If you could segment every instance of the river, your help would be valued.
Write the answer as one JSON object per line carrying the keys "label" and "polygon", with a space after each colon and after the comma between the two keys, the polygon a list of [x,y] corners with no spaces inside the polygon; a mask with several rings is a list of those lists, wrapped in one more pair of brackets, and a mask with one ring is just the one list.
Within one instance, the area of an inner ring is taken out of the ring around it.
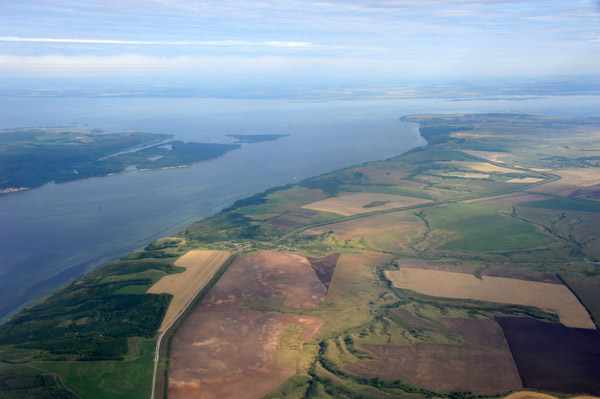
{"label": "river", "polygon": [[399,121],[400,116],[419,113],[456,113],[499,112],[570,116],[600,116],[600,96],[541,97],[499,98],[482,100],[430,99],[316,102],[302,102],[282,100],[219,100],[188,98],[22,98],[0,97],[0,128],[59,126],[99,128],[108,132],[137,131],[174,134],[178,140],[213,142],[230,141],[226,134],[289,134],[277,141],[243,145],[241,149],[232,151],[217,159],[199,163],[187,168],[128,173],[61,184],[49,184],[37,189],[0,196],[0,318],[4,321],[18,310],[69,281],[108,261],[115,259],[160,237],[175,234],[194,221],[210,216],[235,201],[271,187],[297,182],[304,178],[369,161],[388,158],[424,144],[416,125]]}

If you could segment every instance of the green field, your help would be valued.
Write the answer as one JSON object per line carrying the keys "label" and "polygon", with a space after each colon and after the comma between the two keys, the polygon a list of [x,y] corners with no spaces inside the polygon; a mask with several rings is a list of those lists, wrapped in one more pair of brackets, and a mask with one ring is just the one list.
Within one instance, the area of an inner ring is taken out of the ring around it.
{"label": "green field", "polygon": [[505,213],[508,209],[492,205],[456,204],[430,208],[425,212],[432,228],[450,231],[461,236],[441,246],[440,249],[453,250],[489,252],[517,250],[527,248],[533,248],[555,242],[553,238],[538,232],[532,225],[516,219]]}
{"label": "green field", "polygon": [[567,210],[583,212],[600,212],[600,203],[597,203],[588,201],[578,200],[567,198],[554,198],[552,199],[544,200],[521,204],[521,206],[534,208],[538,208],[562,210]]}

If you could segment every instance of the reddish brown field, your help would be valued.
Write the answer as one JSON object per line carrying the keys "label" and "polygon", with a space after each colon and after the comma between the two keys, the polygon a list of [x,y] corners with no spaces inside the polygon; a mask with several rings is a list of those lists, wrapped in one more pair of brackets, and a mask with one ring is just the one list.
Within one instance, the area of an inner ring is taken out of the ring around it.
{"label": "reddish brown field", "polygon": [[297,208],[290,211],[282,215],[264,222],[264,226],[272,227],[280,231],[288,231],[301,226],[308,224],[315,216],[319,215],[319,211],[301,208]]}
{"label": "reddish brown field", "polygon": [[544,195],[525,193],[518,193],[516,194],[512,194],[500,196],[494,198],[483,200],[478,200],[472,201],[480,204],[512,205],[514,205],[543,200],[550,198]]}
{"label": "reddish brown field", "polygon": [[541,322],[531,318],[521,317],[498,317],[497,320],[501,327],[508,342],[525,387],[550,392],[558,392],[568,394],[585,394],[600,395],[600,334],[596,330],[572,328],[568,328],[560,324]]}
{"label": "reddish brown field", "polygon": [[360,346],[377,357],[379,361],[370,361],[362,360],[346,366],[345,370],[353,374],[374,377],[401,379],[411,384],[424,388],[487,393],[506,391],[522,388],[522,384],[509,348],[499,325],[493,320],[451,319],[441,319],[439,328],[447,332],[463,336],[463,345],[433,344],[420,343],[407,346],[375,345],[369,344]]}
{"label": "reddish brown field", "polygon": [[322,258],[317,258],[307,257],[307,258],[316,274],[319,279],[327,289],[328,288],[338,260],[340,256],[340,253],[335,253]]}
{"label": "reddish brown field", "polygon": [[327,289],[315,272],[314,267],[320,270],[325,281],[330,269],[334,268],[337,256],[331,256],[319,259],[312,258],[313,265],[306,257],[281,252],[265,252],[257,254],[239,256],[194,312],[182,325],[173,338],[169,376],[169,398],[259,398],[273,390],[285,380],[296,373],[295,369],[279,367],[275,360],[275,351],[279,337],[288,324],[297,324],[306,327],[299,339],[308,340],[317,332],[324,322],[320,318],[301,315],[264,313],[242,309],[246,299],[284,297],[283,305],[292,307],[309,308],[324,300]]}

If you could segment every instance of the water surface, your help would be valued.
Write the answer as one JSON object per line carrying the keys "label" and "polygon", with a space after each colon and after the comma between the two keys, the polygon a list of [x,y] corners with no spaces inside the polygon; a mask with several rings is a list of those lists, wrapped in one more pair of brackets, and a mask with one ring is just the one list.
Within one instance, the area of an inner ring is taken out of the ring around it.
{"label": "water surface", "polygon": [[180,140],[213,142],[230,141],[226,134],[286,134],[290,136],[271,142],[248,144],[217,159],[196,164],[188,168],[129,173],[60,184],[48,184],[38,189],[0,196],[0,316],[4,319],[23,306],[92,269],[163,236],[174,234],[193,222],[211,215],[235,201],[271,187],[296,182],[304,178],[360,163],[387,158],[424,144],[415,125],[399,121],[399,116],[418,113],[514,112],[571,116],[600,116],[600,97],[574,96],[512,99],[453,101],[440,99],[306,103],[281,100],[230,100],[139,98],[0,98],[0,128],[58,126],[72,125],[116,132],[131,130],[173,134]]}

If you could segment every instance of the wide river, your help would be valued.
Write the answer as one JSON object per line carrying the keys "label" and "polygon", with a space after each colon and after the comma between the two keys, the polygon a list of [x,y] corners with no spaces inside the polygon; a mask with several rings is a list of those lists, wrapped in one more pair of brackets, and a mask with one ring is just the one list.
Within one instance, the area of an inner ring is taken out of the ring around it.
{"label": "wide river", "polygon": [[194,221],[210,216],[235,201],[271,187],[300,181],[305,178],[360,163],[388,158],[425,143],[419,135],[417,126],[399,121],[399,116],[420,113],[456,113],[499,112],[570,116],[600,116],[600,96],[557,96],[475,100],[447,100],[441,99],[317,102],[296,102],[284,100],[228,100],[157,98],[22,98],[0,97],[0,128],[59,126],[71,125],[103,129],[108,132],[138,131],[174,134],[179,140],[217,142],[227,141],[226,134],[286,134],[290,136],[273,142],[248,144],[217,159],[199,163],[187,168],[144,172],[134,172],[61,184],[49,184],[37,189],[0,196],[0,320],[4,321],[17,310],[94,268],[164,236],[175,234]]}

